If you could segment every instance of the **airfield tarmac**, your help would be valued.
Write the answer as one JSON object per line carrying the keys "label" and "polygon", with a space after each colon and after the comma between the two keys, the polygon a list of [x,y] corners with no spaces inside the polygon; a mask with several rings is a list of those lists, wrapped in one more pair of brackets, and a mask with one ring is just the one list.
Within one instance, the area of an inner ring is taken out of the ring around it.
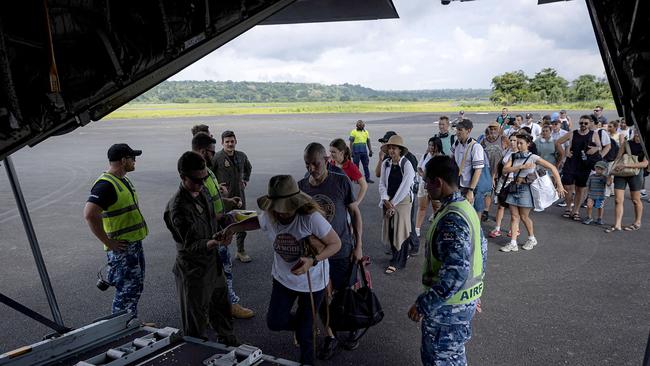
{"label": "airfield tarmac", "polygon": [[[105,263],[105,254],[83,220],[82,210],[93,181],[107,167],[106,150],[112,143],[125,142],[145,152],[137,159],[136,171],[129,174],[138,191],[150,234],[144,242],[147,265],[144,293],[140,302],[140,318],[164,326],[180,327],[172,269],[176,249],[162,219],[163,208],[179,183],[175,161],[190,146],[190,126],[206,122],[217,137],[225,128],[236,131],[240,150],[246,152],[253,165],[253,175],[247,193],[252,208],[256,208],[255,198],[265,193],[269,176],[286,172],[297,178],[304,176],[303,147],[313,140],[327,145],[334,137],[346,137],[359,117],[367,122],[375,152],[379,150],[377,141],[388,129],[399,132],[413,152],[421,156],[439,114],[414,113],[384,114],[265,115],[147,120],[116,120],[96,122],[12,155],[66,326],[79,327],[109,313],[113,290],[101,292],[95,287],[97,269]],[[490,239],[482,314],[475,316],[472,340],[467,344],[468,360],[472,365],[641,365],[650,327],[650,273],[649,212],[640,231],[605,234],[602,227],[582,225],[560,217],[562,209],[554,206],[545,212],[532,214],[539,244],[534,250],[503,254],[497,250],[508,238]],[[364,220],[364,253],[372,257],[373,285],[386,314],[381,324],[369,330],[356,351],[342,351],[324,365],[419,365],[420,329],[405,314],[419,293],[422,256],[410,259],[407,268],[389,277],[382,272],[389,261],[381,242],[377,184],[372,184],[361,207]],[[291,359],[298,357],[289,332],[269,332],[264,321],[270,293],[272,249],[263,235],[256,231],[248,236],[247,249],[253,260],[250,264],[234,263],[235,288],[244,304],[258,312],[252,320],[236,320],[234,329],[242,341],[260,347],[265,353]],[[4,169],[0,176],[0,272],[2,277],[0,291],[45,315],[51,316]],[[52,331],[1,304],[0,353],[38,340]],[[496,116],[472,113],[467,116],[475,122],[474,137]],[[626,199],[624,225],[632,222],[632,204]],[[612,223],[614,203],[611,199],[606,208],[605,223]],[[493,220],[484,226],[486,232],[492,229]],[[574,121],[581,114],[572,111]],[[377,155],[370,160],[373,168]]]}

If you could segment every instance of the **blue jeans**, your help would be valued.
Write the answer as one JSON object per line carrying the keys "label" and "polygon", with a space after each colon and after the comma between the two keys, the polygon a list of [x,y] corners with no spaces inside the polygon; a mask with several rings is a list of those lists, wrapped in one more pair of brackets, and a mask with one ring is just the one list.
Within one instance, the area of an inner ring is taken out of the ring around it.
{"label": "blue jeans", "polygon": [[[309,292],[300,292],[289,289],[274,279],[273,284],[271,297],[267,314],[267,325],[271,331],[295,331],[298,342],[300,346],[300,363],[314,365],[314,347],[312,335],[312,325],[315,320],[313,317]],[[317,310],[320,306],[324,295],[324,290],[313,292],[314,303]],[[295,314],[291,314],[291,310],[297,298],[298,306]]]}
{"label": "blue jeans", "polygon": [[228,298],[231,304],[237,304],[240,302],[240,298],[236,294],[233,288],[232,262],[231,257],[228,246],[219,246],[219,254],[223,267],[224,274],[226,278],[226,280],[228,291]]}
{"label": "blue jeans", "polygon": [[115,293],[112,305],[112,314],[124,310],[130,311],[137,318],[137,306],[143,289],[145,270],[145,260],[141,241],[137,241],[129,243],[125,250],[120,252],[108,251],[107,256],[108,264],[107,281],[115,287]]}
{"label": "blue jeans", "polygon": [[355,165],[359,166],[359,162],[361,162],[363,166],[364,174],[366,181],[370,180],[369,160],[369,156],[367,152],[354,152],[352,158],[353,156],[353,161]]}

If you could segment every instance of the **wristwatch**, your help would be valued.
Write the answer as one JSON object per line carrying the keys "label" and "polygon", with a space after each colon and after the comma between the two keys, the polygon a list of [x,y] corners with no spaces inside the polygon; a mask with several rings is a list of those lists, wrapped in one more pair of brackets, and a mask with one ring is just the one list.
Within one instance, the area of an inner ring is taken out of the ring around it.
{"label": "wristwatch", "polygon": [[473,192],[475,191],[475,189],[470,187],[468,187],[467,190]]}
{"label": "wristwatch", "polygon": [[316,266],[317,265],[319,261],[317,260],[316,255],[312,255],[311,257],[313,261],[312,266]]}

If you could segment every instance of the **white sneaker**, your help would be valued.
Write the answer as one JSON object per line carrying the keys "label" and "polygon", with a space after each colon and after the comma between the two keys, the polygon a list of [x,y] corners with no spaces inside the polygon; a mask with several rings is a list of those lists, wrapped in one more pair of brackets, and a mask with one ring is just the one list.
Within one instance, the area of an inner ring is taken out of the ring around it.
{"label": "white sneaker", "polygon": [[419,237],[420,237],[421,231],[421,229],[419,228],[415,228],[416,236]]}
{"label": "white sneaker", "polygon": [[530,250],[533,249],[534,246],[537,245],[537,241],[536,238],[528,238],[524,245],[523,244],[522,249],[526,250]]}
{"label": "white sneaker", "polygon": [[519,250],[518,246],[516,243],[512,243],[512,242],[507,245],[500,248],[499,250],[503,252],[515,252]]}

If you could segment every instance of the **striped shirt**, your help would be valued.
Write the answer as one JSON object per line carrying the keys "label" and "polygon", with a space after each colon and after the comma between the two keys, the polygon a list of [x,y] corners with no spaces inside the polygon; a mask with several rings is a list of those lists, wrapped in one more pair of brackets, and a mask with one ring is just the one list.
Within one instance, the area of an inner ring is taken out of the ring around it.
{"label": "striped shirt", "polygon": [[605,188],[607,183],[607,179],[605,175],[592,174],[588,179],[587,183],[588,193],[588,197],[592,199],[604,199]]}

